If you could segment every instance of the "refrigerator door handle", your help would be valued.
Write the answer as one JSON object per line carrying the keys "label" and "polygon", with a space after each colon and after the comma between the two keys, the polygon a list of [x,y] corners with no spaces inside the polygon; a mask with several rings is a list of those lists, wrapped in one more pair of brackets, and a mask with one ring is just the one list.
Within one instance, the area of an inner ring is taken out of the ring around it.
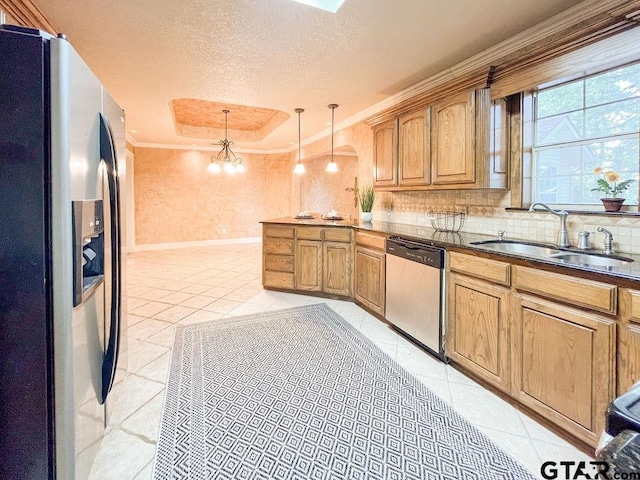
{"label": "refrigerator door handle", "polygon": [[100,113],[100,154],[105,163],[109,193],[108,205],[110,210],[111,226],[111,268],[112,274],[111,303],[109,336],[102,367],[102,382],[101,403],[104,403],[113,385],[119,353],[120,343],[120,307],[121,289],[120,266],[120,224],[119,191],[117,156],[111,127],[107,118]]}

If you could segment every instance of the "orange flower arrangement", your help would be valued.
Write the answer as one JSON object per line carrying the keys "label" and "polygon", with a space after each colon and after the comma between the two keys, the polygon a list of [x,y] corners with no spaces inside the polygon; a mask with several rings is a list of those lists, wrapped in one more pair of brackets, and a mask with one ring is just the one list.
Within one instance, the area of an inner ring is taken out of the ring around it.
{"label": "orange flower arrangement", "polygon": [[592,189],[592,191],[600,191],[611,198],[617,198],[618,194],[626,190],[635,179],[630,179],[620,182],[620,175],[616,172],[612,170],[607,170],[602,167],[598,167],[593,170],[594,174],[603,176],[597,180],[597,187]]}

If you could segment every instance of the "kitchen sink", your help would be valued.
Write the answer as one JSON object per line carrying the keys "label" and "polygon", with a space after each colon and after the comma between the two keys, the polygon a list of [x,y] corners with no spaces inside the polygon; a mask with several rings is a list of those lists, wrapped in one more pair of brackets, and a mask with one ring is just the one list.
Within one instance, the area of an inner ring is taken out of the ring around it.
{"label": "kitchen sink", "polygon": [[473,245],[477,245],[494,250],[498,252],[512,253],[539,256],[549,256],[561,252],[559,249],[551,248],[547,246],[528,243],[519,242],[504,240],[503,241],[497,240],[472,242]]}
{"label": "kitchen sink", "polygon": [[551,258],[569,263],[576,264],[595,266],[613,267],[627,264],[632,262],[634,260],[622,257],[616,258],[583,253],[567,252],[562,252],[548,256]]}
{"label": "kitchen sink", "polygon": [[633,262],[633,259],[622,257],[615,257],[572,251],[563,250],[545,245],[514,241],[502,240],[490,240],[488,241],[472,242],[473,245],[477,245],[497,252],[527,255],[542,257],[569,264],[590,266],[597,267],[615,267],[624,265]]}

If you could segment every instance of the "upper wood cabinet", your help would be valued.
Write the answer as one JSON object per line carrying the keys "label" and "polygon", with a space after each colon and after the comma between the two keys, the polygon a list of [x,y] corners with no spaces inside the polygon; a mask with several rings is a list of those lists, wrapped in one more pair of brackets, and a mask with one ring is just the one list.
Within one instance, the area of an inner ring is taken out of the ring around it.
{"label": "upper wood cabinet", "polygon": [[507,188],[508,140],[508,113],[504,100],[491,101],[489,88],[453,94],[431,106],[403,113],[394,119],[374,126],[374,186],[381,190],[433,190],[487,188]]}
{"label": "upper wood cabinet", "polygon": [[458,94],[434,106],[433,136],[434,140],[433,151],[432,178],[433,184],[455,184],[474,183],[476,179],[474,145],[475,147],[475,91]]}
{"label": "upper wood cabinet", "polygon": [[431,154],[431,109],[428,108],[400,117],[398,123],[398,186],[425,185],[430,184]]}
{"label": "upper wood cabinet", "polygon": [[398,136],[398,121],[395,119],[376,126],[374,130],[374,186],[396,186],[398,178],[397,175],[397,156],[398,150],[397,146]]}

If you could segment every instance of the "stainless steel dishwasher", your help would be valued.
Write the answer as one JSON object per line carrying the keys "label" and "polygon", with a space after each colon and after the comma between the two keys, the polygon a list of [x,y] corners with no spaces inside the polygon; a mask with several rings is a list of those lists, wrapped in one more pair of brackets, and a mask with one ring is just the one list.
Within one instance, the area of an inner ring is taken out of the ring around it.
{"label": "stainless steel dishwasher", "polygon": [[445,250],[431,245],[399,237],[391,237],[386,243],[386,319],[399,330],[413,339],[441,360],[447,361],[444,352],[445,329],[444,294]]}

